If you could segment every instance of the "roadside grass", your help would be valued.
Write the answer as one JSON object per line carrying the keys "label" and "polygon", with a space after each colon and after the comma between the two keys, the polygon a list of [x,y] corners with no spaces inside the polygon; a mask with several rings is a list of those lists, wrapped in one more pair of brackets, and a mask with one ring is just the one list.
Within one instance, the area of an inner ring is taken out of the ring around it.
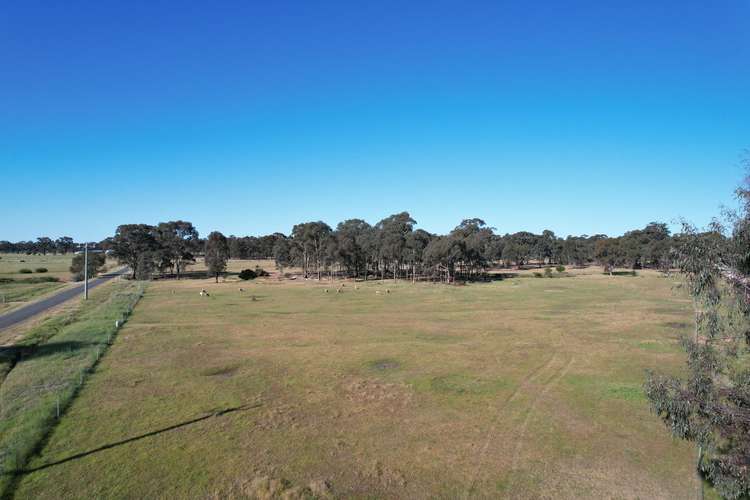
{"label": "roadside grass", "polygon": [[46,281],[36,282],[36,280],[15,280],[8,282],[0,281],[0,313],[6,312],[29,301],[59,289],[65,286],[63,282]]}
{"label": "roadside grass", "polygon": [[[594,271],[555,279],[513,279],[463,286],[378,282],[346,283],[342,293],[332,293],[342,282],[260,280],[241,285],[204,279],[153,282],[126,326],[19,481],[14,498],[93,498],[110,497],[221,498],[245,485],[305,485],[326,483],[336,497],[441,498],[491,497],[536,498],[686,498],[694,492],[693,447],[673,439],[649,409],[642,391],[645,368],[681,373],[684,359],[676,340],[692,317],[689,300],[673,289],[673,280],[642,270],[637,277],[604,276]],[[198,295],[203,287],[211,296]]]}
{"label": "roadside grass", "polygon": [[67,314],[54,317],[32,329],[23,340],[13,345],[0,348],[0,371],[3,375],[0,391],[0,464],[2,468],[0,479],[0,496],[6,497],[10,495],[20,472],[30,457],[37,451],[60,418],[106,350],[116,331],[115,320],[122,320],[128,316],[143,293],[143,283],[117,282],[100,287],[91,292],[90,300]]}

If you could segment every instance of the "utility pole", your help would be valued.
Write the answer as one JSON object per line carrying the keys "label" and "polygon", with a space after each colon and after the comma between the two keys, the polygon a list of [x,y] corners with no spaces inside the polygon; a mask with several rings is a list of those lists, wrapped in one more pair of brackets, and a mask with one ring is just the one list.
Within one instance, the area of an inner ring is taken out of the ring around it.
{"label": "utility pole", "polygon": [[84,246],[84,300],[88,300],[88,243],[85,243]]}

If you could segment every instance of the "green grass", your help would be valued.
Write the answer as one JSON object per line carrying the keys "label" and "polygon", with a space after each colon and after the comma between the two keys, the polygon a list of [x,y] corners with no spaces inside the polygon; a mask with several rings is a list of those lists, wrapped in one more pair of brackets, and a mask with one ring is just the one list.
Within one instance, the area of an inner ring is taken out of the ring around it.
{"label": "green grass", "polygon": [[[332,283],[258,281],[240,284],[195,280],[154,282],[51,436],[19,482],[15,498],[218,498],[256,494],[258,484],[295,488],[326,481],[336,497],[440,498],[489,497],[540,498],[685,498],[694,492],[693,448],[671,438],[661,422],[650,413],[641,388],[647,367],[679,374],[685,361],[676,341],[691,317],[690,301],[672,289],[673,282],[647,270],[635,278],[581,273],[555,279],[516,279],[460,287],[426,284],[347,283],[343,293],[323,293]],[[211,297],[199,297],[200,288],[207,288]]]}
{"label": "green grass", "polygon": [[[0,253],[0,278],[27,278],[31,276],[49,276],[58,278],[63,281],[70,280],[70,274],[69,270],[73,257],[72,253],[61,255],[54,254],[40,255],[33,255]],[[33,271],[41,267],[49,269],[46,273],[37,273]],[[25,274],[18,272],[24,268],[32,270],[32,274]]]}
{"label": "green grass", "polygon": [[33,282],[13,281],[11,282],[0,282],[0,313],[6,312],[15,307],[22,305],[27,302],[64,287],[64,283],[58,282]]}
{"label": "green grass", "polygon": [[10,347],[3,347],[0,358],[0,372],[3,376],[0,388],[0,465],[2,472],[0,479],[0,494],[8,496],[18,477],[16,473],[40,445],[57,422],[57,411],[63,412],[83,384],[87,375],[105,351],[115,331],[114,321],[127,317],[142,293],[142,284],[122,282],[101,287],[92,292],[91,299],[70,313],[53,318],[32,329],[22,341]]}
{"label": "green grass", "polygon": [[[59,255],[50,254],[46,255],[32,255],[0,253],[0,314],[22,305],[27,302],[52,292],[62,287],[65,283],[59,283],[70,280],[69,268],[73,257],[73,254]],[[49,270],[44,273],[38,273],[34,271],[41,266]],[[24,268],[32,270],[30,274],[18,272]],[[56,279],[61,282],[42,281],[42,280]]]}

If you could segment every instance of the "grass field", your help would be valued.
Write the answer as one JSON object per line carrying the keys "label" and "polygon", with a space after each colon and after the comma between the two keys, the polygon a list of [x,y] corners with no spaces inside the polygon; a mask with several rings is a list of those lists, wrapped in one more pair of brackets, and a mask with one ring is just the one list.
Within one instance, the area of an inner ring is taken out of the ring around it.
{"label": "grass field", "polygon": [[[41,276],[54,277],[64,281],[70,280],[71,276],[69,270],[70,265],[73,258],[73,254],[56,255],[57,254],[37,255],[33,255],[0,253],[0,278],[5,278],[20,279]],[[25,274],[18,272],[24,268],[32,270],[33,274]],[[38,273],[34,271],[42,267],[48,270],[46,273]]]}
{"label": "grass field", "polygon": [[[303,491],[339,497],[437,498],[540,497],[573,498],[685,498],[695,489],[691,446],[671,439],[661,423],[650,413],[641,388],[646,367],[678,373],[684,360],[676,339],[689,328],[690,305],[669,279],[647,271],[635,277],[610,277],[595,272],[554,279],[518,278],[484,284],[457,286],[398,283],[347,283],[340,294],[331,283],[259,281],[241,284],[247,290],[240,294],[237,282],[213,283],[211,279],[152,282],[135,312],[19,483],[14,498],[232,498],[285,490],[293,496]],[[207,288],[211,297],[199,297],[200,288]]]}
{"label": "grass field", "polygon": [[[73,254],[61,255],[32,255],[0,253],[0,314],[22,305],[30,301],[52,292],[64,286],[63,282],[71,280],[69,269]],[[35,271],[39,268],[46,268],[48,272],[40,273]],[[29,269],[32,273],[20,273],[19,271],[24,268]],[[41,281],[48,279],[56,279],[61,282],[47,281]]]}

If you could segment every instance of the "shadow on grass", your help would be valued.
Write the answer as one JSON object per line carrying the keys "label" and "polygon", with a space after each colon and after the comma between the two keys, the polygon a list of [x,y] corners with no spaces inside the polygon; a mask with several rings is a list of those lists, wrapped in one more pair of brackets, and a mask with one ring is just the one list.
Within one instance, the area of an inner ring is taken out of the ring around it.
{"label": "shadow on grass", "polygon": [[509,272],[494,272],[488,274],[488,278],[492,281],[499,281],[507,279],[516,278],[519,276],[519,273]]}
{"label": "shadow on grass", "polygon": [[6,474],[17,476],[21,476],[83,458],[99,452],[114,448],[187,426],[215,417],[219,417],[233,412],[244,411],[260,407],[263,403],[258,403],[250,405],[245,405],[218,410],[203,416],[185,421],[119,441],[103,445],[99,447],[83,452],[72,455],[65,458],[38,466],[7,473]]}
{"label": "shadow on grass", "polygon": [[30,345],[17,345],[0,347],[0,361],[11,361],[14,365],[18,362],[63,353],[75,354],[80,350],[87,347],[96,346],[105,346],[108,342],[90,342],[65,341],[61,342],[49,342],[44,344]]}

